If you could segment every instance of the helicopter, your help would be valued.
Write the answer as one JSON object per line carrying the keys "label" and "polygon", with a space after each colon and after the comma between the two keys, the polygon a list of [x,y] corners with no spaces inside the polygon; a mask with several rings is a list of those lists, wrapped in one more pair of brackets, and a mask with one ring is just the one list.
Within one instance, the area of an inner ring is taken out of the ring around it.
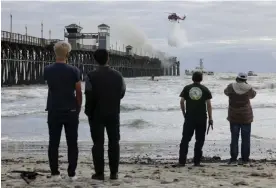
{"label": "helicopter", "polygon": [[171,15],[168,16],[168,20],[171,21],[178,21],[179,24],[179,20],[185,20],[186,16],[185,14],[183,17],[178,16],[176,13],[168,13]]}

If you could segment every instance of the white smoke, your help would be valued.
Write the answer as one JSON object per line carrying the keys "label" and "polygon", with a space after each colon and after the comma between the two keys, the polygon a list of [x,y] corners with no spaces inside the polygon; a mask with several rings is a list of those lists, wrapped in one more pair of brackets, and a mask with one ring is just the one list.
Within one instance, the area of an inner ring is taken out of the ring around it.
{"label": "white smoke", "polygon": [[170,25],[171,30],[169,32],[168,41],[168,45],[179,48],[183,47],[188,44],[188,40],[187,39],[185,30],[181,28],[180,23],[176,22],[171,22]]}
{"label": "white smoke", "polygon": [[120,19],[115,22],[110,24],[111,34],[111,38],[112,48],[115,49],[122,51],[125,51],[125,46],[130,45],[133,47],[133,53],[137,54],[138,55],[142,55],[152,57],[156,57],[160,59],[162,63],[163,66],[167,66],[170,64],[169,60],[168,55],[153,47],[152,43],[150,41],[143,30],[136,25],[124,19]]}

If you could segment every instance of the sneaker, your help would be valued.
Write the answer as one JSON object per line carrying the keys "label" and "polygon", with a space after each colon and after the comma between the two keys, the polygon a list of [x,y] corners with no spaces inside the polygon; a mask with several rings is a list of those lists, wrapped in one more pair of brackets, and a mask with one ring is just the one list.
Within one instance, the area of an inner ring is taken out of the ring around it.
{"label": "sneaker", "polygon": [[70,182],[71,180],[72,182],[77,180],[78,179],[77,176],[72,176],[74,177],[68,177]]}
{"label": "sneaker", "polygon": [[95,173],[97,174],[93,174],[91,178],[95,180],[104,180],[104,174],[99,174]]}
{"label": "sneaker", "polygon": [[194,166],[197,167],[204,167],[204,165],[203,165],[199,162],[194,163]]}
{"label": "sneaker", "polygon": [[237,165],[238,163],[239,162],[235,159],[233,159],[231,158],[228,162],[229,165]]}
{"label": "sneaker", "polygon": [[177,167],[185,167],[185,163],[179,163],[178,162]]}
{"label": "sneaker", "polygon": [[110,175],[110,179],[113,180],[117,180],[118,178],[118,173],[111,173]]}
{"label": "sneaker", "polygon": [[51,178],[52,181],[56,182],[61,180],[63,178],[59,175],[52,175]]}
{"label": "sneaker", "polygon": [[242,160],[242,165],[246,165],[244,166],[250,165],[250,160],[248,159],[246,160]]}

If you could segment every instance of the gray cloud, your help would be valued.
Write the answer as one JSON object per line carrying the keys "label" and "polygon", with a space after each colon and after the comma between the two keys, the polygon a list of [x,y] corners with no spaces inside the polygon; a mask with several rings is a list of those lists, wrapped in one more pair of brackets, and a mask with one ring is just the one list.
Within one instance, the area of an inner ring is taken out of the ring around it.
{"label": "gray cloud", "polygon": [[[138,48],[149,42],[152,48],[161,50],[169,53],[178,56],[182,64],[183,69],[194,67],[199,58],[203,57],[206,62],[206,66],[218,71],[239,70],[241,66],[245,69],[250,66],[253,69],[263,71],[276,71],[276,59],[275,55],[276,41],[276,2],[93,2],[91,1],[81,2],[9,2],[4,1],[2,4],[2,30],[9,30],[9,15],[12,11],[13,17],[13,32],[25,33],[25,26],[27,23],[29,35],[40,36],[40,24],[43,19],[44,26],[44,36],[48,37],[48,32],[51,28],[53,38],[63,39],[63,32],[64,26],[73,23],[80,23],[83,28],[83,32],[97,32],[97,25],[104,23],[110,24],[111,28],[112,43],[115,45],[116,41],[121,41],[121,43],[131,43]],[[188,18],[181,25],[185,32],[183,34],[189,41],[180,49],[169,47],[167,43],[167,37],[170,30],[170,26],[165,12],[176,12],[181,15],[186,14]],[[127,29],[127,25],[121,28],[118,27],[125,20],[132,24],[135,28]],[[135,31],[136,26],[143,31]],[[219,66],[220,63],[224,63],[224,66]],[[261,59],[266,60],[260,64]]]}

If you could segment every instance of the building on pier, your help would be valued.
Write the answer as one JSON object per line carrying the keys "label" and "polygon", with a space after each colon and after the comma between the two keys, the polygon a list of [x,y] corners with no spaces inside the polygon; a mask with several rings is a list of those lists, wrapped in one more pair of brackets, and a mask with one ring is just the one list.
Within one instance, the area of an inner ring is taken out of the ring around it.
{"label": "building on pier", "polygon": [[[125,52],[121,52],[116,50],[110,49],[110,27],[105,24],[98,25],[98,33],[81,33],[82,28],[74,23],[65,27],[66,31],[64,35],[72,46],[72,50],[68,59],[68,63],[79,68],[81,72],[82,79],[84,79],[86,73],[94,69],[97,65],[93,57],[93,52],[98,48],[109,49],[110,55],[109,65],[113,68],[121,72],[124,77],[135,77],[146,76],[150,77],[151,75],[160,76],[179,76],[180,72],[179,68],[180,64],[176,57],[172,59],[169,67],[164,67],[159,59],[138,55],[133,52],[133,47],[128,44],[125,48]],[[49,39],[41,38],[4,31],[1,31],[1,85],[15,85],[42,84],[44,83],[43,74],[44,67],[54,62],[55,58],[53,46],[60,39]],[[91,41],[91,45],[83,45],[82,41],[87,39]]]}

